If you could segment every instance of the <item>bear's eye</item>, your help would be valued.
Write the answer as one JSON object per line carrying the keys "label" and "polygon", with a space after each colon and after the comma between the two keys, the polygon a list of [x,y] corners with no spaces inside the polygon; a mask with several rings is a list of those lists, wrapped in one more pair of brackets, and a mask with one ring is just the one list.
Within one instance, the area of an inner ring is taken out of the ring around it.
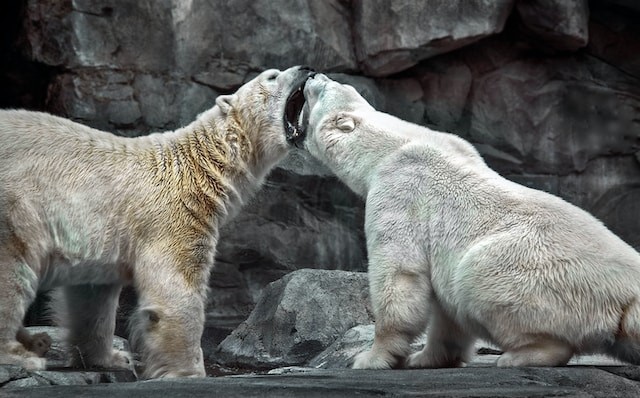
{"label": "bear's eye", "polygon": [[270,74],[267,76],[267,81],[275,81],[278,75],[278,74],[279,73],[275,72]]}

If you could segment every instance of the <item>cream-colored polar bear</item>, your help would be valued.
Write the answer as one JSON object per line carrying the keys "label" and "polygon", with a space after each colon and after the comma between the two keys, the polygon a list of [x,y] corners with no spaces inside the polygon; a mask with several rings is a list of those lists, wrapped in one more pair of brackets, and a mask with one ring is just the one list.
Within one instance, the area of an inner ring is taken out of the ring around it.
{"label": "cream-colored polar bear", "polygon": [[268,171],[286,154],[289,148],[285,136],[299,134],[297,120],[302,104],[301,88],[310,72],[306,69],[295,67],[285,71],[267,70],[243,86],[234,94],[217,97],[215,106],[189,125],[175,131],[134,138],[119,137],[47,114],[23,111],[0,111],[0,363],[12,363],[35,369],[44,368],[44,361],[22,344],[31,340],[21,327],[24,313],[38,291],[59,287],[64,288],[64,303],[58,306],[64,325],[69,328],[68,342],[74,366],[127,366],[127,356],[111,350],[118,297],[123,284],[133,284],[138,293],[140,307],[133,325],[131,340],[145,364],[144,377],[205,376],[200,345],[210,270],[220,226],[241,207],[260,185]]}
{"label": "cream-colored polar bear", "polygon": [[[295,140],[326,165],[354,191],[366,199],[365,229],[369,258],[369,280],[376,322],[373,348],[357,356],[353,368],[426,367],[457,367],[468,361],[474,339],[479,337],[495,343],[506,352],[498,359],[498,366],[553,366],[566,364],[575,353],[604,353],[624,361],[640,364],[640,255],[589,214],[559,198],[504,179],[486,165],[471,144],[458,137],[412,124],[373,109],[354,89],[318,75],[307,83],[304,91],[307,102],[302,119],[308,121],[307,136]],[[425,349],[410,356],[409,344],[430,325]]]}

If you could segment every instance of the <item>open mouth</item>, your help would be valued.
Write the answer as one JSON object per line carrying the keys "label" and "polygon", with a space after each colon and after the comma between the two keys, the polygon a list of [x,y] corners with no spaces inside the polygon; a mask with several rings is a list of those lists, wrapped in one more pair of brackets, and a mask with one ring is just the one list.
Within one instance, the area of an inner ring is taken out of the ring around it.
{"label": "open mouth", "polygon": [[305,99],[303,91],[308,78],[312,78],[313,75],[309,75],[289,96],[286,102],[284,116],[284,125],[287,141],[292,144],[297,146],[305,137],[306,119],[303,110],[305,107]]}

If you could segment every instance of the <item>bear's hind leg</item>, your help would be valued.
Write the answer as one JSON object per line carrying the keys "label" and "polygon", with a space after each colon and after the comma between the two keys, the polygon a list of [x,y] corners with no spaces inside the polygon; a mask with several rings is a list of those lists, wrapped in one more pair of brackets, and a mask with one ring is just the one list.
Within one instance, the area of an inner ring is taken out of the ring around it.
{"label": "bear's hind leg", "polygon": [[22,326],[17,333],[16,338],[23,346],[40,357],[44,357],[49,350],[52,344],[52,340],[50,336],[46,333],[38,333],[31,335],[27,329]]}
{"label": "bear's hind leg", "polygon": [[23,262],[16,259],[4,250],[0,250],[0,364],[15,364],[31,370],[45,369],[46,360],[30,350],[17,340],[18,334],[23,328],[22,323],[27,308],[36,297],[37,283],[37,276],[29,266]]}
{"label": "bear's hind leg", "polygon": [[620,319],[616,333],[614,342],[605,348],[605,352],[617,359],[626,362],[636,365],[640,365],[640,307],[636,298],[628,305],[622,309]]}
{"label": "bear's hind leg", "polygon": [[520,347],[512,349],[507,349],[499,358],[497,362],[497,366],[502,367],[523,367],[562,366],[566,365],[573,356],[575,352],[573,348],[569,344],[555,340],[549,339],[540,339],[539,341]]}
{"label": "bear's hind leg", "polygon": [[465,366],[469,361],[472,353],[473,343],[475,338],[462,331],[442,310],[436,303],[432,303],[430,307],[431,315],[429,323],[429,327],[426,346],[420,351],[411,355],[407,362],[407,366],[411,368],[445,368]]}
{"label": "bear's hind leg", "polygon": [[58,303],[57,314],[61,319],[61,323],[69,329],[69,334],[67,338],[71,359],[71,366],[81,368],[99,367],[104,368],[129,368],[133,365],[128,353],[113,349],[113,342],[116,314],[121,288],[120,284],[107,284],[103,285],[80,285],[64,287],[63,303]]}

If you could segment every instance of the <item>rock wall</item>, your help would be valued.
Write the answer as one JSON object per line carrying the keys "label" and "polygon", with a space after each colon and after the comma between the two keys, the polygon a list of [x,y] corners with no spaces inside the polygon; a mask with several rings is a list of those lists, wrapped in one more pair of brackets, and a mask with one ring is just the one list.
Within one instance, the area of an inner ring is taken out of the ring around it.
{"label": "rock wall", "polygon": [[[213,105],[215,96],[232,91],[263,69],[305,64],[353,85],[379,109],[433,128],[454,132],[473,142],[491,165],[506,177],[530,186],[552,192],[592,212],[630,244],[640,249],[640,5],[631,0],[424,0],[286,0],[172,0],[153,2],[130,0],[33,0],[2,4],[3,38],[0,49],[7,61],[2,67],[2,106],[41,109],[128,137],[178,127]],[[297,268],[366,270],[366,253],[363,243],[363,202],[326,171],[301,153],[293,153],[271,176],[265,188],[235,221],[224,229],[211,282],[210,324],[234,325],[247,316],[264,286]]]}

